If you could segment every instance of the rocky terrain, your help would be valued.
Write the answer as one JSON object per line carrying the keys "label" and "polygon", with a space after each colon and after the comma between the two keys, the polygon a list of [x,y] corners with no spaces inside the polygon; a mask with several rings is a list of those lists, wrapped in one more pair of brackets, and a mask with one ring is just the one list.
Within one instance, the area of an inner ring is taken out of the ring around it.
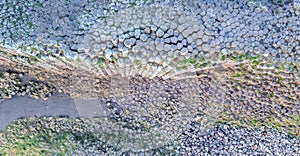
{"label": "rocky terrain", "polygon": [[[300,65],[300,13],[298,1],[197,1],[166,1],[135,0],[115,1],[95,1],[91,0],[79,1],[11,1],[3,0],[0,4],[0,42],[0,63],[3,67],[0,84],[0,99],[28,95],[35,98],[47,99],[52,94],[60,92],[75,98],[75,103],[81,104],[80,98],[97,100],[102,107],[97,111],[104,117],[74,120],[66,118],[48,118],[22,119],[13,124],[1,134],[7,136],[0,151],[9,152],[18,143],[19,139],[12,141],[11,134],[23,130],[34,122],[61,124],[66,126],[57,126],[57,130],[51,130],[55,127],[30,128],[20,135],[23,140],[34,138],[38,140],[44,135],[49,136],[49,132],[36,132],[47,128],[50,132],[63,131],[55,141],[63,142],[59,139],[71,139],[70,144],[61,145],[68,148],[48,147],[47,142],[43,148],[30,143],[31,150],[35,152],[76,151],[80,152],[84,151],[100,155],[112,153],[125,154],[144,152],[148,155],[167,153],[177,155],[237,154],[258,155],[291,155],[299,153],[299,142],[296,138],[300,136]],[[74,137],[80,142],[78,148],[73,147]],[[267,130],[257,129],[265,126]],[[85,130],[77,132],[81,127]],[[87,134],[87,138],[80,136]],[[24,144],[26,150],[28,144]],[[287,133],[293,137],[288,137]]]}

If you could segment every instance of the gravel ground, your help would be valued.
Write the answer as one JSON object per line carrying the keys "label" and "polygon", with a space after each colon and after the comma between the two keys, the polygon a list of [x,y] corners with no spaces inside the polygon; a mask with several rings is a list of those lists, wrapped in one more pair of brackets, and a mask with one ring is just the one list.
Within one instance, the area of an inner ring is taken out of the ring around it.
{"label": "gravel ground", "polygon": [[293,138],[286,133],[273,129],[258,128],[244,128],[233,125],[224,124],[220,124],[208,130],[206,134],[199,133],[200,124],[195,122],[190,125],[185,133],[181,137],[182,142],[180,142],[180,154],[185,155],[279,155],[299,155],[300,151],[300,144],[299,139]]}
{"label": "gravel ground", "polygon": [[[72,1],[14,1],[2,0],[0,4],[0,52],[0,64],[14,68],[21,73],[4,72],[1,76],[0,98],[9,98],[15,95],[32,95],[36,98],[46,98],[54,92],[59,90],[74,97],[100,98],[99,102],[103,104],[104,114],[109,117],[108,121],[100,119],[99,123],[107,123],[100,132],[113,136],[106,143],[109,147],[96,147],[104,140],[95,140],[87,146],[80,148],[79,153],[87,148],[90,153],[108,154],[117,150],[118,154],[152,148],[155,149],[159,145],[163,146],[175,140],[175,136],[181,136],[178,146],[179,154],[186,155],[210,154],[239,155],[295,155],[299,153],[299,141],[273,129],[268,130],[245,128],[236,128],[230,125],[220,125],[210,128],[204,122],[197,126],[196,122],[203,116],[211,117],[208,123],[218,120],[224,110],[229,114],[226,119],[236,120],[241,118],[251,123],[284,127],[286,131],[299,136],[300,93],[300,45],[300,13],[298,2],[289,0],[276,2],[272,1],[183,1],[178,0],[148,1],[141,0],[111,1],[78,0]],[[23,84],[23,74],[28,74],[38,80],[29,85]],[[60,127],[64,121],[53,121],[43,118],[43,122]],[[155,139],[154,144],[140,138],[139,131],[146,137]],[[72,131],[72,126],[78,123],[66,119],[68,131]],[[84,106],[80,105],[85,115],[90,113]],[[163,136],[156,136],[157,129],[162,132]],[[84,130],[87,131],[86,125],[80,124]],[[126,140],[119,143],[118,137]],[[191,127],[186,121],[192,121]],[[40,119],[33,120],[29,122],[36,122]]]}
{"label": "gravel ground", "polygon": [[[120,149],[120,144],[110,144],[113,142],[105,141],[107,137],[111,139],[115,138],[122,137],[121,133],[108,135],[103,131],[94,134],[93,128],[101,126],[105,128],[105,125],[98,125],[94,123],[104,120],[94,119],[77,119],[44,117],[42,118],[36,118],[22,119],[13,124],[3,133],[7,138],[2,137],[0,141],[6,146],[0,146],[0,152],[3,151],[17,152],[12,147],[13,144],[23,144],[22,140],[26,142],[25,137],[30,135],[33,141],[40,136],[48,137],[59,138],[63,142],[56,142],[57,146],[49,146],[53,141],[37,140],[42,147],[33,144],[27,154],[39,154],[36,149],[48,149],[53,154],[57,154],[61,152],[66,148],[65,152],[69,155],[298,155],[300,151],[300,144],[299,140],[275,129],[255,128],[245,128],[230,124],[218,124],[213,126],[204,133],[201,131],[201,124],[194,122],[191,123],[177,140],[171,144],[148,149],[141,149],[137,151],[125,150]],[[123,138],[126,140],[130,140],[130,138]],[[43,128],[44,131],[38,130]]]}

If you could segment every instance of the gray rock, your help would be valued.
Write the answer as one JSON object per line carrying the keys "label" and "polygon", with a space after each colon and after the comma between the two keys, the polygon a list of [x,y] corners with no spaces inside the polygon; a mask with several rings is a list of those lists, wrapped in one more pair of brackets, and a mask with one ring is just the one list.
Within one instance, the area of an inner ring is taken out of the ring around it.
{"label": "gray rock", "polygon": [[171,47],[172,46],[168,44],[164,44],[164,51],[167,51],[165,52],[170,51]]}
{"label": "gray rock", "polygon": [[180,31],[174,30],[174,35],[175,37],[179,36],[180,33],[178,32]]}
{"label": "gray rock", "polygon": [[178,43],[177,45],[177,49],[180,50],[183,48],[183,44],[182,43]]}
{"label": "gray rock", "polygon": [[169,44],[171,42],[170,38],[165,38],[164,41],[165,43]]}
{"label": "gray rock", "polygon": [[178,39],[177,37],[171,37],[171,42],[173,43],[177,43]]}
{"label": "gray rock", "polygon": [[140,37],[141,40],[145,42],[146,42],[148,38],[146,34],[142,34]]}
{"label": "gray rock", "polygon": [[133,45],[136,43],[136,39],[134,38],[130,38],[130,44]]}
{"label": "gray rock", "polygon": [[211,47],[210,46],[209,44],[203,44],[202,46],[202,50],[208,52],[209,52]]}
{"label": "gray rock", "polygon": [[124,42],[124,44],[127,48],[131,48],[131,44],[132,46],[130,39],[126,39]]}
{"label": "gray rock", "polygon": [[168,35],[170,36],[174,35],[174,30],[173,29],[169,29],[167,32]]}
{"label": "gray rock", "polygon": [[203,35],[202,40],[204,42],[208,42],[209,40],[209,36],[205,35]]}
{"label": "gray rock", "polygon": [[160,29],[158,29],[156,33],[156,36],[161,37],[163,37],[164,33],[165,32]]}
{"label": "gray rock", "polygon": [[188,40],[184,39],[182,41],[183,46],[187,46],[187,41]]}
{"label": "gray rock", "polygon": [[139,30],[135,30],[134,32],[135,38],[139,38],[141,34],[141,31]]}
{"label": "gray rock", "polygon": [[182,41],[183,39],[183,37],[180,33],[177,38],[178,38],[179,41]]}

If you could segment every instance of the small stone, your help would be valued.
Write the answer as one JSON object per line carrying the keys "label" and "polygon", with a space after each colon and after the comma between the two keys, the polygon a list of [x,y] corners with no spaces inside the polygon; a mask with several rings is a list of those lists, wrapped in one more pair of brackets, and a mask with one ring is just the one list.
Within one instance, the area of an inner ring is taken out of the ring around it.
{"label": "small stone", "polygon": [[205,33],[201,30],[197,32],[197,34],[198,38],[202,38],[204,34]]}
{"label": "small stone", "polygon": [[190,45],[187,47],[188,51],[192,52],[193,51],[193,47]]}
{"label": "small stone", "polygon": [[207,35],[203,35],[202,40],[204,42],[208,42],[209,41],[209,37]]}
{"label": "small stone", "polygon": [[178,49],[177,48],[177,47],[174,43],[173,45],[172,43],[171,48],[173,51]]}
{"label": "small stone", "polygon": [[99,44],[94,44],[93,49],[95,52],[96,52],[100,51],[101,47],[101,45]]}
{"label": "small stone", "polygon": [[183,32],[185,30],[185,26],[183,25],[179,25],[181,26],[178,26],[177,30],[180,32]]}
{"label": "small stone", "polygon": [[141,31],[139,30],[135,30],[135,35],[134,33],[135,37],[135,38],[139,38],[141,34]]}
{"label": "small stone", "polygon": [[130,39],[126,39],[124,42],[124,44],[127,48],[131,48],[131,44],[132,46]]}
{"label": "small stone", "polygon": [[261,10],[258,6],[257,8],[255,8],[254,12],[258,14],[259,12],[260,14]]}
{"label": "small stone", "polygon": [[200,30],[200,26],[198,25],[194,25],[192,26],[193,32],[198,32]]}
{"label": "small stone", "polygon": [[177,43],[178,39],[177,37],[171,37],[171,42],[173,43]]}
{"label": "small stone", "polygon": [[227,49],[223,49],[221,50],[222,54],[228,54],[228,53]]}
{"label": "small stone", "polygon": [[182,43],[178,43],[177,46],[178,51],[179,50],[183,48],[183,44]]}
{"label": "small stone", "polygon": [[171,36],[174,34],[174,30],[173,29],[169,29],[167,32],[168,35]]}
{"label": "small stone", "polygon": [[152,24],[151,29],[154,33],[155,32],[157,31],[157,27],[153,25]]}
{"label": "small stone", "polygon": [[125,35],[121,34],[119,37],[119,42],[123,42],[125,39]]}
{"label": "small stone", "polygon": [[130,38],[130,44],[133,45],[136,43],[136,39],[134,38]]}
{"label": "small stone", "polygon": [[186,21],[186,17],[185,16],[181,16],[178,20],[179,25],[180,24],[184,24]]}
{"label": "small stone", "polygon": [[151,30],[149,27],[147,27],[144,29],[145,33],[150,34]]}
{"label": "small stone", "polygon": [[201,44],[203,43],[201,39],[197,39],[196,42],[197,46],[203,45]]}
{"label": "small stone", "polygon": [[174,35],[175,37],[179,36],[180,32],[179,34],[179,31],[176,30],[174,31]]}
{"label": "small stone", "polygon": [[206,44],[203,44],[202,46],[202,50],[208,52],[210,51],[210,45]]}
{"label": "small stone", "polygon": [[191,30],[192,29],[187,29],[182,32],[184,33],[182,33],[185,38],[186,38],[192,33]]}
{"label": "small stone", "polygon": [[161,29],[158,29],[157,33],[156,31],[156,36],[161,37],[165,34],[164,33]]}
{"label": "small stone", "polygon": [[170,38],[166,38],[165,40],[164,38],[164,42],[169,44],[171,42]]}
{"label": "small stone", "polygon": [[237,47],[239,43],[235,41],[236,42],[232,42],[231,45],[232,49],[233,48]]}
{"label": "small stone", "polygon": [[145,42],[146,42],[148,38],[146,34],[142,34],[140,37],[141,40]]}
{"label": "small stone", "polygon": [[186,46],[187,45],[187,41],[188,40],[184,39],[182,41],[183,46]]}
{"label": "small stone", "polygon": [[170,51],[171,47],[169,44],[165,44],[164,47],[164,51]]}
{"label": "small stone", "polygon": [[112,40],[113,45],[116,46],[118,43],[118,38],[116,37],[115,36]]}
{"label": "small stone", "polygon": [[156,38],[155,40],[155,44],[159,44],[164,43],[164,39],[160,38]]}
{"label": "small stone", "polygon": [[177,24],[175,23],[171,23],[170,28],[173,29],[177,29]]}
{"label": "small stone", "polygon": [[183,37],[180,33],[178,37],[177,37],[179,41],[182,41],[183,39]]}
{"label": "small stone", "polygon": [[190,36],[187,37],[187,41],[190,45],[193,41],[193,38]]}
{"label": "small stone", "polygon": [[112,53],[111,49],[106,49],[105,52],[105,57],[108,59],[112,59],[110,58],[112,54]]}
{"label": "small stone", "polygon": [[158,63],[162,63],[162,61],[163,61],[161,56],[159,55],[157,55],[155,59],[155,62]]}
{"label": "small stone", "polygon": [[156,48],[158,51],[162,51],[164,49],[164,45],[161,43],[157,45]]}
{"label": "small stone", "polygon": [[181,54],[186,55],[188,53],[188,49],[186,48],[182,48],[181,53]]}

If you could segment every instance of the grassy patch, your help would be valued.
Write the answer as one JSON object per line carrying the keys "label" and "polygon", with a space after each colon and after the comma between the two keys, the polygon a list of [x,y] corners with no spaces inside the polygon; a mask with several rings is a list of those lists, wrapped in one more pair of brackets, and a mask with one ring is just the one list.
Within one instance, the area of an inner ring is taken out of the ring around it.
{"label": "grassy patch", "polygon": [[197,64],[198,69],[199,68],[203,68],[208,66],[208,63],[206,62],[202,63]]}
{"label": "grassy patch", "polygon": [[97,62],[97,65],[101,67],[103,67],[103,63],[105,62],[105,59],[101,57],[100,57]]}
{"label": "grassy patch", "polygon": [[116,64],[117,63],[118,59],[114,57],[112,57],[112,63]]}
{"label": "grassy patch", "polygon": [[284,131],[288,133],[290,135],[296,136],[296,137],[300,138],[300,115],[292,117],[276,117],[271,115],[262,117],[258,115],[252,116],[245,116],[241,114],[237,114],[233,117],[230,117],[230,113],[228,112],[223,112],[220,116],[217,122],[222,123],[229,123],[244,127],[249,127],[247,126],[259,128],[261,127],[270,128],[274,128],[278,130],[279,131]]}
{"label": "grassy patch", "polygon": [[230,76],[232,77],[241,77],[243,75],[240,73],[235,73]]}
{"label": "grassy patch", "polygon": [[222,55],[221,60],[222,61],[226,61],[224,60],[228,57],[226,55]]}
{"label": "grassy patch", "polygon": [[23,136],[18,136],[15,138],[8,138],[8,144],[4,145],[3,148],[0,148],[0,152],[2,152],[4,156],[5,155],[9,155],[8,156],[12,154],[19,155],[66,155],[69,151],[70,153],[70,146],[72,146],[70,142],[69,135],[66,133],[59,134],[55,135],[51,135],[48,133],[43,133],[35,135],[29,133]]}
{"label": "grassy patch", "polygon": [[192,64],[195,64],[196,63],[196,59],[188,59],[188,62]]}

